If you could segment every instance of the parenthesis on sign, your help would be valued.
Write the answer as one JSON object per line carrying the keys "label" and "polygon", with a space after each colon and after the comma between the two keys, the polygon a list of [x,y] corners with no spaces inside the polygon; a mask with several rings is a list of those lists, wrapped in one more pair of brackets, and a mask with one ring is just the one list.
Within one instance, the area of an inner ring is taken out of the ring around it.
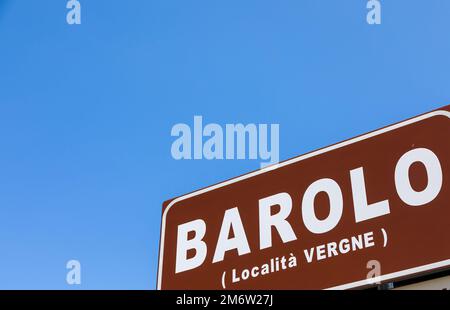
{"label": "parenthesis on sign", "polygon": [[381,228],[382,234],[383,232],[384,242],[383,247],[386,247],[388,242],[388,238],[386,230],[383,228]]}
{"label": "parenthesis on sign", "polygon": [[222,275],[222,285],[223,289],[226,289],[225,281],[226,271],[224,271]]}

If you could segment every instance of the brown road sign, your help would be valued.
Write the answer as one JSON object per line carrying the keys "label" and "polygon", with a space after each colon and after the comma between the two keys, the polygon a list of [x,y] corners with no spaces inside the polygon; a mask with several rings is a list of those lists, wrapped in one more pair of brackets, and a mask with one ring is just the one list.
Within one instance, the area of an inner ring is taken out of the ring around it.
{"label": "brown road sign", "polygon": [[374,285],[376,281],[384,282],[449,267],[450,259],[450,105],[440,109],[328,147],[286,161],[272,167],[250,173],[174,199],[164,204],[162,220],[159,264],[157,289],[346,289]]}

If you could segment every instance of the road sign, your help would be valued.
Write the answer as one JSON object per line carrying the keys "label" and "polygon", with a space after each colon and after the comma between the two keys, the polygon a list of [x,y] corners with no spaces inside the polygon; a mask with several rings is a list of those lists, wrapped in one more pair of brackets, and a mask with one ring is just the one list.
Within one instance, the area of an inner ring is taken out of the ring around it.
{"label": "road sign", "polygon": [[440,109],[283,162],[275,166],[260,170],[214,185],[166,202],[163,208],[157,289],[346,289],[362,287],[448,267],[450,261],[450,105]]}

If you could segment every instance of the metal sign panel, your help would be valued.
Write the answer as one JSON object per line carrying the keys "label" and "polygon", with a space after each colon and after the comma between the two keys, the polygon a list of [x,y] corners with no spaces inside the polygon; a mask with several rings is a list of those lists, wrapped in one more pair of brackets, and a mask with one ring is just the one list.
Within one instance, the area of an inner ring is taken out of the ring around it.
{"label": "metal sign panel", "polygon": [[263,170],[256,171],[166,202],[163,207],[157,288],[164,289],[346,289],[371,285],[374,275],[379,276],[376,280],[386,281],[445,267],[450,265],[450,180],[450,105],[440,109],[286,161]]}

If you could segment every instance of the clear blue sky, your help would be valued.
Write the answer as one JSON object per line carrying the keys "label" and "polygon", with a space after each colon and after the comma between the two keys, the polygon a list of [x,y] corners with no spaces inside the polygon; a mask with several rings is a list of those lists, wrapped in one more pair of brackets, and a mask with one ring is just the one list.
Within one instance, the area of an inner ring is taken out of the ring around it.
{"label": "clear blue sky", "polygon": [[[382,25],[372,27],[366,23],[366,1],[269,0],[136,0],[130,1],[82,0],[82,25],[70,27],[66,22],[66,0],[0,0],[0,289],[155,289],[161,208],[164,200],[259,168],[259,161],[174,161],[170,155],[172,125],[183,122],[192,124],[194,115],[202,115],[205,122],[226,123],[280,123],[280,158],[284,160],[450,103],[450,0],[382,0]],[[78,259],[82,266],[82,286],[75,287],[66,284],[66,261]]]}

